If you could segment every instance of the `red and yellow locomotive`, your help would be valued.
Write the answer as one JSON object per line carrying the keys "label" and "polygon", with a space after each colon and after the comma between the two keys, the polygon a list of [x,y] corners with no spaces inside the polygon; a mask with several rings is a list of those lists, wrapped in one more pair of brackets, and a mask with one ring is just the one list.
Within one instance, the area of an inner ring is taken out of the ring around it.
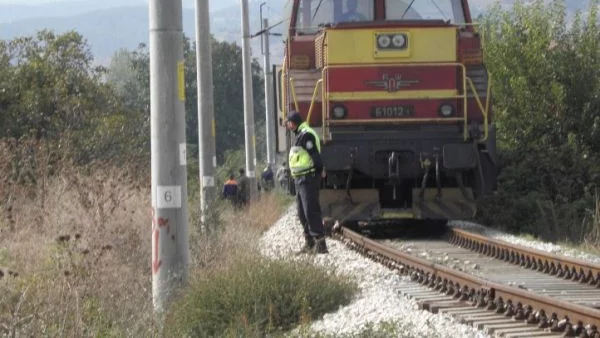
{"label": "red and yellow locomotive", "polygon": [[320,197],[323,215],[343,222],[374,222],[393,219],[465,219],[474,216],[476,198],[494,191],[496,182],[495,130],[490,109],[490,78],[483,62],[482,39],[472,22],[467,0],[293,0],[284,63],[277,75],[279,118],[279,149],[284,152],[293,141],[281,124],[290,108],[299,111],[320,136],[323,143],[321,152],[327,174],[323,181]]}

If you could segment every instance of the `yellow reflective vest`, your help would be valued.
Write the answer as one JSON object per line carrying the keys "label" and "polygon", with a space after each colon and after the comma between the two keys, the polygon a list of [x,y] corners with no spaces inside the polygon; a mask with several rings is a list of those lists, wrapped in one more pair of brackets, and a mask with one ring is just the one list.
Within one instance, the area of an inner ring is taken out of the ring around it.
{"label": "yellow reflective vest", "polygon": [[[296,145],[291,148],[288,159],[288,162],[291,174],[293,178],[304,176],[315,172],[315,166],[311,157],[307,150],[302,145]],[[307,122],[303,122],[298,128],[299,133],[297,140],[301,139],[303,134],[310,133],[315,139],[317,150],[320,154],[320,141],[318,136],[314,130],[309,126]]]}

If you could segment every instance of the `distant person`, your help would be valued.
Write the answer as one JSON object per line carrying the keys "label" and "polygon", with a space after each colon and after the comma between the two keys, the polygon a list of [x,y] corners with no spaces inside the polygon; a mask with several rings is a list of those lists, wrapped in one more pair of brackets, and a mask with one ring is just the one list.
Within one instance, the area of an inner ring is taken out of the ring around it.
{"label": "distant person", "polygon": [[250,199],[250,190],[249,179],[245,174],[245,170],[243,169],[239,169],[238,186],[238,203],[240,207],[243,207],[247,205]]}
{"label": "distant person", "polygon": [[287,162],[283,162],[281,167],[279,167],[276,173],[276,179],[278,183],[280,188],[287,192],[288,188],[288,179],[287,166]]}
{"label": "distant person", "polygon": [[224,183],[222,193],[222,198],[225,199],[229,200],[233,205],[237,205],[238,188],[238,184],[236,180],[235,179],[233,174],[231,174],[228,180]]}
{"label": "distant person", "polygon": [[364,15],[358,12],[357,11],[357,0],[347,0],[346,2],[346,6],[347,10],[342,16],[339,21],[342,22],[347,22],[366,21],[367,19]]}
{"label": "distant person", "polygon": [[270,164],[268,164],[261,175],[262,185],[264,191],[268,191],[272,189],[274,186],[274,175]]}

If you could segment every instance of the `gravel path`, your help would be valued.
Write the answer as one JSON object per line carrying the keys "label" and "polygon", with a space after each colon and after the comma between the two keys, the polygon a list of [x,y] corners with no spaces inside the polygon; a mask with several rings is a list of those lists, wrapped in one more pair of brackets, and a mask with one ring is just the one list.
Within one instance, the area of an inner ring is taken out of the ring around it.
{"label": "gravel path", "polygon": [[489,337],[487,334],[480,332],[469,326],[459,324],[454,318],[419,310],[415,301],[404,297],[399,291],[404,286],[411,284],[407,277],[398,274],[348,249],[340,241],[328,240],[329,255],[294,255],[303,245],[302,228],[296,218],[294,208],[290,208],[286,214],[263,235],[261,246],[264,256],[280,259],[308,259],[321,266],[354,279],[359,286],[360,291],[349,305],[340,308],[337,312],[327,314],[321,319],[313,322],[310,328],[316,333],[335,336],[352,336],[360,333],[369,326],[377,328],[380,323],[393,323],[397,332],[401,333],[403,337]]}
{"label": "gravel path", "polygon": [[[299,259],[310,260],[315,264],[352,278],[358,283],[360,291],[348,306],[341,307],[337,312],[326,314],[323,318],[312,323],[310,329],[319,334],[335,336],[351,336],[359,334],[368,327],[376,328],[383,323],[390,324],[404,337],[490,337],[486,333],[478,331],[471,327],[459,323],[453,318],[442,315],[435,315],[426,311],[419,310],[415,301],[399,294],[403,286],[412,285],[407,276],[402,276],[348,249],[338,241],[328,240],[329,255],[294,255],[303,246],[303,237],[301,227],[297,219],[293,205],[262,237],[261,246],[263,255],[276,259]],[[485,235],[508,242],[579,259],[600,263],[600,257],[570,249],[566,249],[554,244],[528,240],[489,229],[471,222],[453,221],[449,226],[476,230]]]}

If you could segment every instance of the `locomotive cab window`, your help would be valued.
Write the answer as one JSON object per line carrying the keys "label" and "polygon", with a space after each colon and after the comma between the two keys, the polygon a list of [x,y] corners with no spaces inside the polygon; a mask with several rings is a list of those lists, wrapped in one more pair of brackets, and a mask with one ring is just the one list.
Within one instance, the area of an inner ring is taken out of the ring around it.
{"label": "locomotive cab window", "polygon": [[353,0],[344,0],[341,15],[335,15],[334,22],[349,22],[372,21],[373,19],[373,1],[363,1]]}
{"label": "locomotive cab window", "polygon": [[385,14],[387,20],[442,20],[454,24],[465,24],[465,19],[464,11],[461,0],[417,0],[411,1],[385,0]]}
{"label": "locomotive cab window", "polygon": [[374,0],[301,0],[298,8],[295,28],[297,34],[315,34],[325,25],[331,25],[344,22],[353,22],[372,21],[374,18]]}

